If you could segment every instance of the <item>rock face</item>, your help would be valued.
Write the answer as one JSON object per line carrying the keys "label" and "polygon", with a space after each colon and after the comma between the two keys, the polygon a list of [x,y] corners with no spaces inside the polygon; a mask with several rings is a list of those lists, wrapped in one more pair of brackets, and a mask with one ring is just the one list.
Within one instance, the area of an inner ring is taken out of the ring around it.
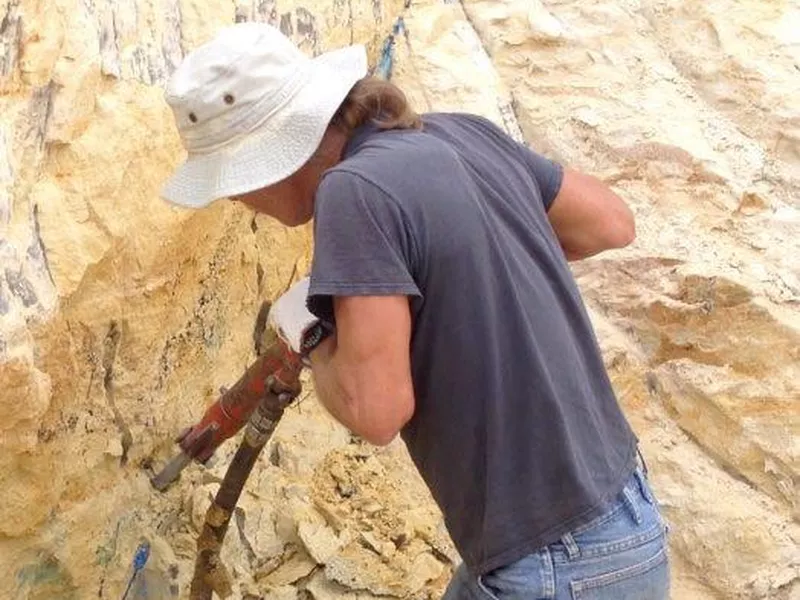
{"label": "rock face", "polygon": [[[171,439],[252,362],[260,335],[259,310],[308,267],[310,229],[288,230],[227,203],[196,213],[172,208],[157,199],[158,186],[182,155],[161,87],[185,53],[234,20],[265,20],[279,25],[310,54],[355,41],[367,44],[374,65],[393,30],[391,74],[421,110],[466,110],[485,114],[544,154],[602,177],[628,200],[637,217],[638,239],[631,247],[574,264],[621,400],[642,442],[657,494],[670,521],[675,599],[796,598],[800,593],[798,474],[800,467],[800,241],[800,53],[796,33],[800,3],[645,0],[639,2],[421,1],[383,0],[215,2],[156,0],[69,3],[10,0],[0,7],[0,406],[0,574],[11,599],[121,598],[136,546],[144,537],[153,553],[136,585],[141,598],[186,597],[193,566],[196,534],[236,444],[229,441],[210,468],[194,466],[164,495],[151,490],[147,476],[175,450]],[[437,598],[458,560],[433,504],[399,442],[377,452],[352,437],[319,409],[309,384],[303,400],[290,409],[247,485],[227,538],[222,558],[235,579],[234,597],[293,599]]]}

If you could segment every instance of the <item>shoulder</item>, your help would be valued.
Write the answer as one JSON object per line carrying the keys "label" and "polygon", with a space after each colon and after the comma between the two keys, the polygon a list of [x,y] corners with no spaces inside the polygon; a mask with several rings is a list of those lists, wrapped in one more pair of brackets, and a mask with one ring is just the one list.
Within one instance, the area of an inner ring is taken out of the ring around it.
{"label": "shoulder", "polygon": [[315,195],[314,214],[317,226],[329,226],[334,223],[339,223],[344,229],[362,228],[366,226],[384,228],[388,226],[396,227],[406,219],[397,197],[398,190],[391,188],[385,179],[347,166],[338,166],[326,171],[323,175]]}
{"label": "shoulder", "polygon": [[382,130],[372,127],[367,135],[360,135],[345,151],[343,161],[334,168],[360,175],[365,179],[377,184],[392,173],[403,173],[407,178],[410,172],[416,177],[424,177],[433,172],[432,165],[445,166],[448,160],[456,160],[461,142],[482,134],[502,132],[489,120],[474,114],[451,112],[429,112],[422,115],[423,126],[419,129],[398,129]]}
{"label": "shoulder", "polygon": [[439,131],[454,134],[486,136],[511,140],[510,136],[497,124],[488,118],[478,114],[465,112],[440,112],[426,114],[423,119],[424,125],[429,128]]}
{"label": "shoulder", "polygon": [[390,200],[390,196],[381,184],[379,175],[379,171],[374,173],[369,169],[363,169],[357,164],[348,163],[335,166],[323,173],[316,191],[316,202],[337,204],[341,201],[345,201],[366,196],[373,198],[383,198]]}
{"label": "shoulder", "polygon": [[366,192],[395,199],[403,199],[410,191],[424,185],[429,178],[445,169],[448,161],[454,162],[455,154],[444,139],[423,128],[422,130],[394,130],[376,131],[345,154],[342,160],[323,174],[317,190],[317,198],[323,201],[330,197]]}

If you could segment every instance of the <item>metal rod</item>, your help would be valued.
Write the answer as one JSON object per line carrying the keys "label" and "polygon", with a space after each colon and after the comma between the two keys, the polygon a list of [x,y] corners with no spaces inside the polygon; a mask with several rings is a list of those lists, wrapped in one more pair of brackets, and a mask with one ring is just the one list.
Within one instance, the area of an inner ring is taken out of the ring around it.
{"label": "metal rod", "polygon": [[[197,542],[197,555],[194,574],[190,590],[190,600],[211,600],[214,591],[220,598],[227,598],[232,592],[230,577],[220,558],[220,553],[230,520],[241,493],[252,469],[261,451],[271,436],[285,409],[293,400],[296,394],[270,391],[262,400],[250,418],[242,441],[227,470],[213,502],[207,511],[203,527]],[[268,383],[269,388],[274,385],[274,380]]]}

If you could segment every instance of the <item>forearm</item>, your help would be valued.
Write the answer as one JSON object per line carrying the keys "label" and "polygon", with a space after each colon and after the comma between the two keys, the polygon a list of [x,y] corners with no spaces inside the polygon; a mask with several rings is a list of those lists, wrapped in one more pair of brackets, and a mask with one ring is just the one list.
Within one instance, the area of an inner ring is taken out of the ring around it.
{"label": "forearm", "polygon": [[352,432],[372,444],[381,446],[390,443],[413,413],[413,393],[410,386],[397,386],[392,380],[390,363],[369,356],[349,355],[337,345],[336,337],[332,336],[317,347],[310,356],[315,387],[319,400],[333,417]]}
{"label": "forearm", "polygon": [[319,400],[333,418],[354,433],[359,434],[357,420],[354,414],[347,395],[338,379],[335,365],[336,343],[335,335],[325,340],[311,353],[310,358],[312,366],[312,373],[316,394]]}
{"label": "forearm", "polygon": [[[338,296],[334,298],[336,330],[310,353],[310,363],[317,394],[322,404],[333,417],[352,432],[375,445],[389,444],[413,415],[414,399],[409,360],[410,312],[407,296]],[[279,332],[295,353],[301,351],[304,332],[316,320],[306,307],[310,280],[305,278],[293,286],[272,305],[268,321],[270,326]]]}

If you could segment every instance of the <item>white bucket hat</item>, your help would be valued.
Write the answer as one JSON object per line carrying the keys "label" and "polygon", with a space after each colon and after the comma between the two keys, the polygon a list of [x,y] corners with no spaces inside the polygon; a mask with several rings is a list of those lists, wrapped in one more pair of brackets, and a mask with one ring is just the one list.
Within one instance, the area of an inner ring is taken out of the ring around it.
{"label": "white bucket hat", "polygon": [[223,28],[213,39],[189,53],[170,78],[165,96],[174,115],[177,128],[188,157],[163,186],[162,196],[171,203],[194,208],[204,207],[217,199],[265,187],[286,178],[303,166],[317,148],[332,117],[355,83],[367,74],[366,50],[362,45],[354,45],[309,58],[275,27],[260,22],[243,22]]}

